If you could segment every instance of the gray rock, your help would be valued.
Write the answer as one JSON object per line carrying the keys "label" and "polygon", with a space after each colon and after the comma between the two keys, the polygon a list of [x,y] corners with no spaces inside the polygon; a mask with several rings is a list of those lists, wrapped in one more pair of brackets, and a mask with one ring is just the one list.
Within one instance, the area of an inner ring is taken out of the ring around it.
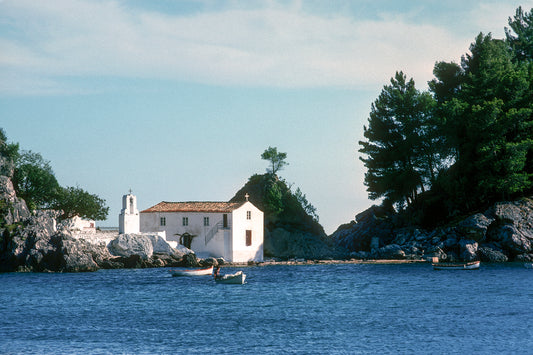
{"label": "gray rock", "polygon": [[496,219],[495,226],[489,230],[488,237],[493,240],[501,243],[505,250],[509,250],[511,254],[516,255],[533,253],[533,201],[527,198],[523,198],[519,200],[511,202],[502,202],[496,204],[485,213],[492,216]]}
{"label": "gray rock", "polygon": [[6,158],[2,156],[0,156],[0,174],[1,176],[5,176],[11,179],[13,177],[14,171],[14,163]]}
{"label": "gray rock", "polygon": [[265,230],[265,234],[264,251],[265,255],[274,255],[281,258],[294,258],[317,259],[336,258],[343,253],[330,247],[318,236],[314,234],[298,231],[292,232],[282,228],[277,228],[272,231]]}
{"label": "gray rock", "polygon": [[481,261],[486,262],[492,262],[497,263],[502,262],[506,262],[508,261],[508,257],[501,251],[493,248],[489,246],[480,246],[478,249],[477,253]]}
{"label": "gray rock", "polygon": [[529,254],[525,253],[523,254],[517,255],[515,259],[517,261],[525,262],[529,262],[533,261],[533,254]]}
{"label": "gray rock", "polygon": [[5,225],[9,225],[23,221],[23,220],[31,215],[28,209],[24,200],[17,198],[12,182],[10,178],[6,176],[0,176],[0,206],[3,206],[0,210],[3,215]]}
{"label": "gray rock", "polygon": [[477,260],[477,256],[478,244],[476,241],[472,240],[461,240],[459,241],[460,253],[460,258],[465,261],[472,261]]}
{"label": "gray rock", "polygon": [[150,258],[155,254],[165,254],[180,258],[192,251],[186,248],[182,248],[179,250],[172,248],[161,236],[147,233],[140,234],[121,234],[110,242],[109,241],[108,248],[111,255],[125,257],[129,257],[133,255],[139,255],[144,261]]}
{"label": "gray rock", "polygon": [[527,232],[527,235],[524,234],[524,229],[519,226],[512,224],[503,224],[491,230],[489,234],[490,239],[500,243],[504,248],[514,255],[529,253],[532,251],[532,240],[529,236],[530,232]]}
{"label": "gray rock", "polygon": [[485,240],[486,233],[488,228],[494,219],[486,217],[484,214],[478,213],[471,216],[460,222],[456,227],[457,233],[465,239],[469,239],[478,242]]}
{"label": "gray rock", "polygon": [[95,271],[100,268],[95,259],[102,261],[111,257],[111,256],[105,247],[89,243],[82,240],[76,240],[66,237],[62,242],[61,247],[62,245],[61,253],[63,261],[63,271],[68,272],[82,272]]}
{"label": "gray rock", "polygon": [[184,255],[183,260],[182,260],[184,265],[186,266],[195,267],[199,267],[200,265],[200,264],[195,254],[193,252],[192,254],[188,254]]}
{"label": "gray rock", "polygon": [[133,255],[139,255],[143,259],[147,259],[152,256],[154,251],[152,239],[144,235],[138,234],[122,234],[113,240],[108,244],[108,248],[111,254],[116,256],[129,257]]}
{"label": "gray rock", "polygon": [[218,262],[216,258],[210,257],[201,261],[201,265],[204,266],[217,266],[218,264]]}

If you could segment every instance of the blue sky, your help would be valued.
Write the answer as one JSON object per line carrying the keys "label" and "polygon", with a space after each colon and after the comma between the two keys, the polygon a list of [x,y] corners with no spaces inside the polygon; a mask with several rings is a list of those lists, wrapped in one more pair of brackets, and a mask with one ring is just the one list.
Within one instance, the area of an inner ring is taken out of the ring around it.
{"label": "blue sky", "polygon": [[111,210],[108,219],[97,224],[117,227],[122,195],[131,188],[138,197],[139,208],[145,209],[161,201],[228,201],[252,174],[264,173],[268,164],[259,155],[271,145],[288,154],[288,166],[278,175],[304,192],[316,209],[328,234],[371,205],[363,181],[365,171],[357,152],[372,103],[397,70],[403,70],[423,90],[430,79],[435,61],[459,61],[477,34],[491,32],[495,38],[503,38],[507,20],[521,4],[526,11],[533,7],[532,1],[312,1],[180,1],[0,0],[0,124],[11,141],[19,142],[22,148],[41,153],[51,164],[61,186],[79,186],[105,199]]}

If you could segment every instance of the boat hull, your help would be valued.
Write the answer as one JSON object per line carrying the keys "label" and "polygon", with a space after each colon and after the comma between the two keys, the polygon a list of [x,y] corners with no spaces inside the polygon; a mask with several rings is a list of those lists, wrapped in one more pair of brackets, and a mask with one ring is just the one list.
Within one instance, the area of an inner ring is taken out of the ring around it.
{"label": "boat hull", "polygon": [[246,274],[242,273],[242,271],[240,271],[234,274],[225,275],[214,280],[218,283],[225,284],[244,284],[246,278]]}
{"label": "boat hull", "polygon": [[204,276],[211,275],[213,271],[213,267],[208,267],[210,268],[198,269],[178,269],[170,270],[170,273],[174,276]]}
{"label": "boat hull", "polygon": [[479,269],[480,265],[480,261],[474,261],[476,262],[462,263],[436,263],[432,264],[434,270],[472,270]]}

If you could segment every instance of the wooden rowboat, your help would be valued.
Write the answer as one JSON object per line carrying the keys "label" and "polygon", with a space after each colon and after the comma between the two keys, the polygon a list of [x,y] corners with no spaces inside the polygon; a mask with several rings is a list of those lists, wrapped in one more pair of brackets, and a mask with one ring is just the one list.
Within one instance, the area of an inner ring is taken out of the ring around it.
{"label": "wooden rowboat", "polygon": [[241,271],[236,272],[238,273],[232,274],[228,274],[214,279],[217,283],[228,284],[244,284],[245,278],[246,280],[246,275]]}
{"label": "wooden rowboat", "polygon": [[200,276],[211,275],[213,271],[213,267],[208,267],[210,268],[206,268],[200,269],[198,268],[194,269],[177,269],[169,270],[173,277],[174,276]]}
{"label": "wooden rowboat", "polygon": [[475,262],[461,263],[433,263],[432,265],[435,271],[436,270],[472,270],[479,269],[480,265],[480,261],[473,261]]}

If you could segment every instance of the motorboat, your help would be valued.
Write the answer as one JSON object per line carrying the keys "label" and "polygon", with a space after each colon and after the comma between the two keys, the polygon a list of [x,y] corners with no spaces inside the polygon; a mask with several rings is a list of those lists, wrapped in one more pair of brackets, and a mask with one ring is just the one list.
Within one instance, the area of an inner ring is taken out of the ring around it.
{"label": "motorboat", "polygon": [[472,270],[479,269],[480,265],[480,261],[473,261],[475,262],[459,263],[433,263],[432,265],[434,270]]}
{"label": "motorboat", "polygon": [[228,274],[215,278],[216,283],[229,284],[244,284],[246,278],[246,274],[245,274],[241,271],[239,271],[233,274]]}
{"label": "motorboat", "polygon": [[169,270],[173,277],[174,276],[200,276],[211,275],[213,271],[213,267],[212,266],[207,268],[181,269],[175,269]]}

